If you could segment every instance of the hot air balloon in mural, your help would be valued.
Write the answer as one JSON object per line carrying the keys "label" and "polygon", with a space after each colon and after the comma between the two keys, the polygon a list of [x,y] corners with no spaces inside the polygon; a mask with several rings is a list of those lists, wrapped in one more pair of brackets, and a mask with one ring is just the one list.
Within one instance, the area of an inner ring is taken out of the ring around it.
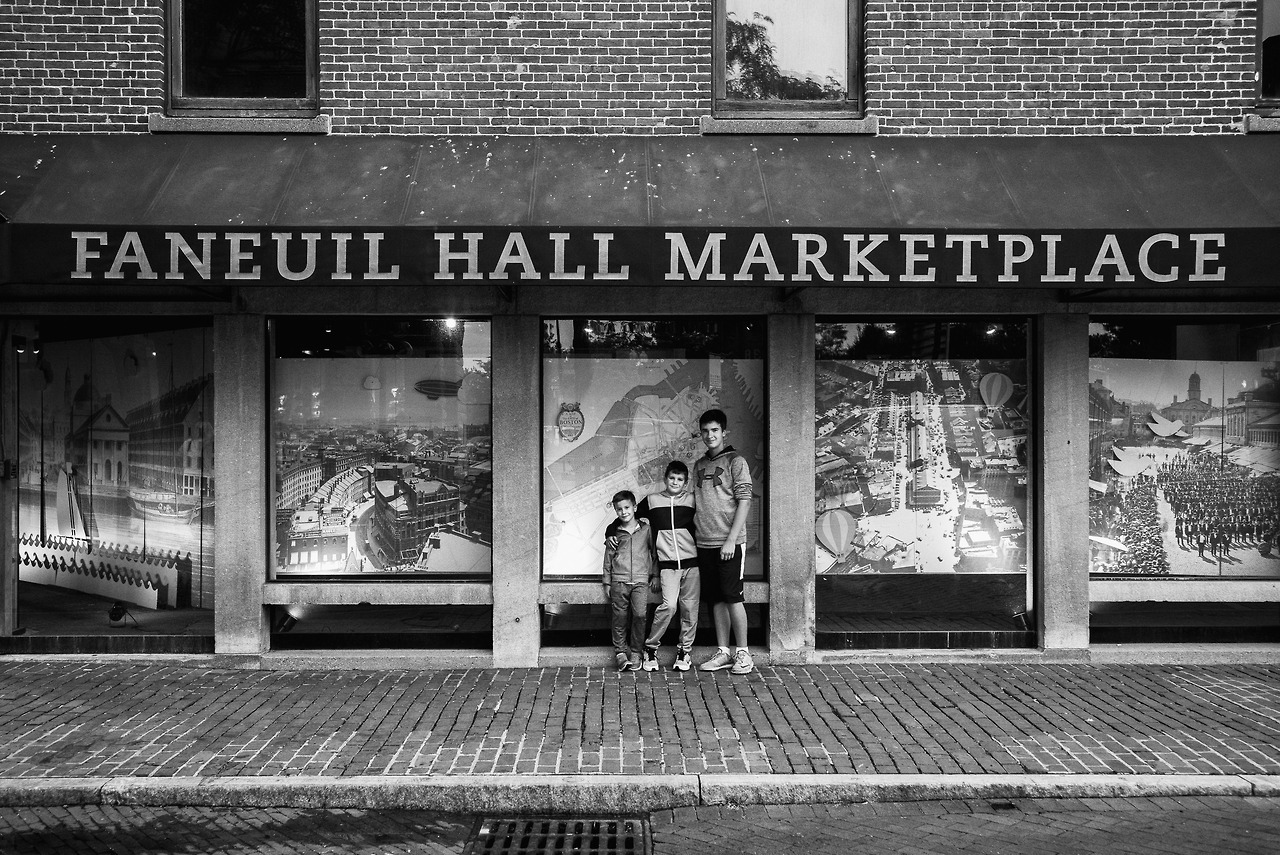
{"label": "hot air balloon in mural", "polygon": [[996,408],[1005,404],[1011,396],[1014,390],[1014,385],[1010,378],[1004,374],[997,372],[985,374],[979,384],[979,390],[985,405],[989,408]]}
{"label": "hot air balloon in mural", "polygon": [[852,514],[842,509],[836,509],[822,513],[817,522],[817,538],[820,544],[839,560],[843,560],[852,549],[852,541],[857,530],[857,524]]}

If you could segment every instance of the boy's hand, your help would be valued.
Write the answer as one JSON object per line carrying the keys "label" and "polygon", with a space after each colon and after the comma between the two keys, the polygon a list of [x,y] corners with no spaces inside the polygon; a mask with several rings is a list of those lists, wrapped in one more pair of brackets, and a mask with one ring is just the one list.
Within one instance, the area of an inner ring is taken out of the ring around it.
{"label": "boy's hand", "polygon": [[651,577],[649,586],[651,591],[654,593],[661,593],[661,581],[659,577]]}
{"label": "boy's hand", "polygon": [[617,548],[619,544],[619,540],[618,536],[614,535],[606,538],[606,546],[613,548]]}
{"label": "boy's hand", "polygon": [[722,545],[720,552],[720,558],[725,561],[731,560],[736,549],[736,544],[727,542]]}

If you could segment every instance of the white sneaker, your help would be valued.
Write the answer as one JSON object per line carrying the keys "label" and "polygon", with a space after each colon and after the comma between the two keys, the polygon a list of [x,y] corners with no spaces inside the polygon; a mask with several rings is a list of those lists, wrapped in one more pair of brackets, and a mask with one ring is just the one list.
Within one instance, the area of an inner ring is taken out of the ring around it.
{"label": "white sneaker", "polygon": [[678,648],[677,654],[672,666],[673,670],[680,671],[689,671],[691,667],[691,658],[689,652]]}
{"label": "white sneaker", "polygon": [[712,657],[699,666],[699,670],[708,672],[722,670],[730,667],[733,663],[733,659],[729,654],[722,650],[718,650]]}
{"label": "white sneaker", "polygon": [[754,668],[753,661],[749,653],[745,650],[738,650],[734,656],[731,670],[731,674],[740,675],[750,673]]}

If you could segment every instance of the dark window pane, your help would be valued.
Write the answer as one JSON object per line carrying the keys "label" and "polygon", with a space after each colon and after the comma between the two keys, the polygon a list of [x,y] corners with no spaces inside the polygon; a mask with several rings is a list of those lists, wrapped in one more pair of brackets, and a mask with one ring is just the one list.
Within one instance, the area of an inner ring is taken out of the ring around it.
{"label": "dark window pane", "polygon": [[1280,0],[1264,0],[1260,12],[1261,48],[1260,93],[1263,98],[1272,99],[1280,98]]}
{"label": "dark window pane", "polygon": [[305,0],[184,0],[182,10],[183,96],[218,98],[307,98],[306,22]]}

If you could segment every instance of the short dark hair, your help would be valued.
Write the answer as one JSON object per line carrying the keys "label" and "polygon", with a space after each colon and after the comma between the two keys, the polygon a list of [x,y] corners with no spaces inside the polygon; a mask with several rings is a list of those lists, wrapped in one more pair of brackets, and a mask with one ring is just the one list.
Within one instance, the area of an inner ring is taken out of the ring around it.
{"label": "short dark hair", "polygon": [[686,464],[679,460],[672,460],[666,467],[664,474],[664,479],[674,473],[684,475],[687,481],[688,475],[688,468]]}
{"label": "short dark hair", "polygon": [[718,423],[722,429],[728,429],[728,420],[726,415],[722,409],[711,409],[704,412],[699,419],[699,429],[712,422]]}
{"label": "short dark hair", "polygon": [[636,499],[634,493],[628,490],[623,490],[618,492],[613,496],[612,505],[616,506],[620,501],[628,501],[635,505],[636,503]]}

